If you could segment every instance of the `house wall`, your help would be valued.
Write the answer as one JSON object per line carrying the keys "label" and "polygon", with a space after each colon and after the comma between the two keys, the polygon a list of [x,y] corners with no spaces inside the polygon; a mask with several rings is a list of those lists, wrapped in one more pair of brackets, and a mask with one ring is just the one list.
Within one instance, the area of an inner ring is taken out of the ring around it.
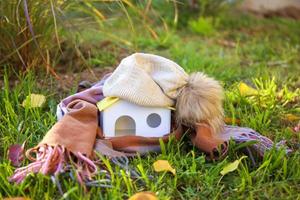
{"label": "house wall", "polygon": [[[101,124],[105,137],[115,137],[115,123],[118,118],[122,116],[127,115],[131,117],[135,120],[136,126],[136,136],[153,137],[161,137],[166,134],[170,133],[171,114],[170,110],[165,108],[145,107],[130,103],[126,101],[121,100],[116,103],[105,110],[101,112]],[[158,113],[161,117],[161,124],[155,128],[151,128],[147,123],[147,117],[152,113]]]}

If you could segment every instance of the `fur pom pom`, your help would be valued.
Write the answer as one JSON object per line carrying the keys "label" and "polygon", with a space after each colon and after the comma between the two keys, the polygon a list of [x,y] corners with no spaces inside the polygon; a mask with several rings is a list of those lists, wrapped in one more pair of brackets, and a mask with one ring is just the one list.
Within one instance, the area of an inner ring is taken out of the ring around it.
{"label": "fur pom pom", "polygon": [[190,75],[188,81],[187,85],[181,90],[176,103],[176,118],[177,122],[194,128],[196,124],[206,122],[212,128],[213,134],[218,134],[222,131],[224,126],[223,113],[223,89],[219,82],[211,78],[200,72],[197,72]]}

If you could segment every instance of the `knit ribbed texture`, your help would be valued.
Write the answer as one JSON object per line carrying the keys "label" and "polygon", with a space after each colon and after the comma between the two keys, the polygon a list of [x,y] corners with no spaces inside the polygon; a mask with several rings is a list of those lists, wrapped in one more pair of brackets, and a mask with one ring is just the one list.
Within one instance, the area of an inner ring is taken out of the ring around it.
{"label": "knit ribbed texture", "polygon": [[136,53],[123,59],[111,76],[105,82],[103,89],[104,96],[109,97],[117,97],[139,105],[160,107],[173,106],[179,92],[182,87],[186,85],[188,76],[180,66],[171,60],[158,56],[150,54]]}

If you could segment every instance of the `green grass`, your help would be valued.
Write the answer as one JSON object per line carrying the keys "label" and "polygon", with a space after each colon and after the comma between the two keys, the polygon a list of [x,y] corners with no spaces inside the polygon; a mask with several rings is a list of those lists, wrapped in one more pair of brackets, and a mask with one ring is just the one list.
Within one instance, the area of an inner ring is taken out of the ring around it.
{"label": "green grass", "polygon": [[[55,90],[55,81],[51,78],[51,87],[45,87],[38,83],[41,77],[36,77],[34,73],[18,76],[18,83],[14,87],[10,86],[11,77],[17,75],[7,72],[3,77],[3,84],[0,95],[0,199],[5,197],[24,196],[36,199],[126,199],[133,194],[140,191],[154,191],[160,199],[300,199],[300,155],[299,151],[300,133],[294,133],[289,129],[298,123],[286,121],[283,116],[290,113],[300,116],[300,94],[298,89],[300,85],[300,45],[299,22],[279,19],[258,19],[247,16],[232,15],[220,18],[220,23],[213,35],[207,36],[202,36],[192,32],[187,28],[162,32],[157,40],[141,31],[137,31],[134,39],[132,48],[124,48],[127,53],[135,51],[151,52],[165,56],[177,62],[189,72],[198,71],[203,71],[221,81],[226,90],[225,110],[228,117],[241,119],[241,126],[251,127],[276,142],[285,138],[294,149],[292,155],[286,156],[283,151],[277,151],[273,150],[267,153],[263,160],[257,161],[257,166],[253,166],[249,159],[244,159],[236,171],[222,177],[220,172],[226,164],[239,158],[243,154],[234,150],[238,148],[237,144],[232,144],[228,155],[223,161],[207,162],[203,154],[193,147],[189,141],[184,138],[179,144],[172,141],[164,145],[162,154],[151,154],[131,160],[131,167],[140,172],[142,178],[132,179],[126,175],[122,169],[108,162],[106,167],[112,171],[112,188],[101,188],[93,187],[86,191],[77,183],[64,175],[59,177],[64,195],[60,194],[57,187],[49,177],[40,175],[28,177],[21,185],[10,184],[7,179],[13,172],[14,168],[10,164],[7,157],[7,149],[11,144],[20,143],[27,139],[27,147],[31,147],[37,144],[50,127],[56,122],[55,113],[56,105],[66,94],[62,94]],[[113,42],[107,51],[96,50],[89,61],[96,66],[105,66],[118,63],[120,49],[125,47]],[[47,102],[43,108],[31,109],[26,109],[21,106],[22,102],[29,93],[37,93],[47,95]],[[155,173],[151,164],[158,159],[167,159],[177,172],[176,177],[169,173]],[[258,89],[259,95],[254,98],[243,97],[239,94],[238,85],[241,80]],[[219,43],[224,40],[234,42],[234,47],[225,46]],[[275,98],[282,89],[284,91],[281,99]],[[93,36],[83,31],[83,37],[92,38]],[[70,88],[70,94],[75,90]],[[26,160],[23,165],[30,162]],[[100,176],[96,179],[104,178]]]}

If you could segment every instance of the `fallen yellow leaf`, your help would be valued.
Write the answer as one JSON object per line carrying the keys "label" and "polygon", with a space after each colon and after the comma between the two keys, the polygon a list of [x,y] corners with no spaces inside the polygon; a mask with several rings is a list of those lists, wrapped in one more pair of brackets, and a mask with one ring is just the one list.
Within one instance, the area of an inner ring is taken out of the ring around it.
{"label": "fallen yellow leaf", "polygon": [[223,176],[230,172],[235,171],[238,167],[239,163],[240,165],[241,160],[247,157],[248,156],[243,156],[238,160],[233,161],[235,162],[230,163],[224,167],[222,171],[220,172]]}
{"label": "fallen yellow leaf", "polygon": [[258,94],[258,91],[255,89],[247,85],[246,83],[242,82],[239,84],[239,90],[241,95],[244,96],[253,96]]}
{"label": "fallen yellow leaf", "polygon": [[47,98],[43,95],[39,94],[32,94],[28,95],[22,103],[23,108],[24,107],[33,108],[40,107],[45,103],[46,99]]}
{"label": "fallen yellow leaf", "polygon": [[140,192],[135,194],[128,199],[129,200],[158,200],[157,195],[156,197],[155,193],[147,191],[145,192]]}
{"label": "fallen yellow leaf", "polygon": [[173,168],[171,166],[167,160],[158,160],[154,162],[153,165],[155,171],[157,172],[168,171],[172,173],[174,174],[172,175],[176,175],[176,170]]}
{"label": "fallen yellow leaf", "polygon": [[226,124],[235,124],[240,125],[240,119],[226,117],[225,116],[224,121]]}
{"label": "fallen yellow leaf", "polygon": [[283,118],[286,120],[291,121],[295,121],[300,120],[300,117],[293,114],[286,114],[286,116],[285,114]]}

